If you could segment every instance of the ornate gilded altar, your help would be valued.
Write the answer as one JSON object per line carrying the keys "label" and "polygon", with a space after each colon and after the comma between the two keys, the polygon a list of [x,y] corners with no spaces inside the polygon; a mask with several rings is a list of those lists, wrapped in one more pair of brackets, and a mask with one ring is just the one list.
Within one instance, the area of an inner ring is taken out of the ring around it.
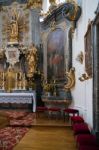
{"label": "ornate gilded altar", "polygon": [[[27,44],[27,45],[22,41],[26,40],[27,33],[29,32],[29,24],[27,20],[28,10],[26,10],[26,14],[24,16],[24,9],[26,9],[26,6],[22,7],[21,8],[19,4],[15,2],[16,3],[12,3],[12,7],[10,9],[4,7],[5,13],[3,11],[3,17],[2,36],[2,46],[0,49],[0,61],[4,63],[2,64],[0,64],[2,67],[1,69],[0,67],[0,90],[5,90],[3,91],[11,92],[14,90],[26,90],[28,86],[29,89],[30,79],[32,83],[32,79],[36,71],[37,67],[37,50],[34,43],[32,42]],[[5,12],[9,12],[7,13],[6,14]]]}

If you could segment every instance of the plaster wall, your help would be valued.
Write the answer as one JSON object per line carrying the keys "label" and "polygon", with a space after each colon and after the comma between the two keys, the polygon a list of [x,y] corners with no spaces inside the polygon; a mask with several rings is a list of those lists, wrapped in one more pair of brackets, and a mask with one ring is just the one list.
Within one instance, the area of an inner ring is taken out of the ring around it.
{"label": "plaster wall", "polygon": [[84,64],[82,64],[76,60],[77,56],[81,51],[85,54],[84,43],[84,36],[87,30],[88,23],[89,19],[92,20],[94,19],[95,15],[95,13],[99,0],[82,0],[81,4],[80,2],[82,9],[82,14],[77,24],[77,27],[73,36],[73,57],[72,64],[73,62],[73,67],[75,67],[76,73],[76,83],[75,87],[72,92],[73,97],[73,101],[72,106],[80,110],[80,114],[84,117],[85,121],[89,124],[90,127],[93,127],[93,97],[92,99],[93,91],[93,80],[92,78],[83,82],[79,81],[79,79],[77,78],[81,77],[82,74],[85,73],[85,59],[83,63]]}

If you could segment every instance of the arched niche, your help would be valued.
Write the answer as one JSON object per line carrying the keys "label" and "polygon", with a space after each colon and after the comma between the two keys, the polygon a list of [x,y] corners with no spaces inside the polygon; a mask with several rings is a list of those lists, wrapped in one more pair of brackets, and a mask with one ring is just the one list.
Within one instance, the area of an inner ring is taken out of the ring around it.
{"label": "arched niche", "polygon": [[56,28],[56,29],[51,31],[48,35],[47,40],[47,79],[50,81],[55,80],[53,79],[60,81],[64,79],[65,71],[65,62],[64,53],[65,45],[64,47],[65,38],[64,31],[60,28]]}

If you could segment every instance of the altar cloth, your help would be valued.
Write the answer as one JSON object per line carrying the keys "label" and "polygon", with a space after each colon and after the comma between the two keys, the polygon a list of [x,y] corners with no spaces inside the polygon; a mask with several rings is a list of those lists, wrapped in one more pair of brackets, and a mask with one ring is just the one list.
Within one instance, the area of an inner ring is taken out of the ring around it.
{"label": "altar cloth", "polygon": [[18,92],[14,93],[9,93],[3,92],[5,93],[0,93],[0,103],[25,103],[32,104],[32,111],[35,112],[36,112],[36,94],[34,90],[33,92],[27,93],[22,93],[24,92],[20,93],[19,92],[17,93]]}

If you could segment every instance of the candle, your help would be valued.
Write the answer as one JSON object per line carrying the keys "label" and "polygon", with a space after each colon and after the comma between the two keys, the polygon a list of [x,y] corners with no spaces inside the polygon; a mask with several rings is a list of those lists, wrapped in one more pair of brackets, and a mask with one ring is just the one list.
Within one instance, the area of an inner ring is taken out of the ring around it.
{"label": "candle", "polygon": [[3,87],[2,87],[4,91],[4,72],[2,73],[3,77]]}

